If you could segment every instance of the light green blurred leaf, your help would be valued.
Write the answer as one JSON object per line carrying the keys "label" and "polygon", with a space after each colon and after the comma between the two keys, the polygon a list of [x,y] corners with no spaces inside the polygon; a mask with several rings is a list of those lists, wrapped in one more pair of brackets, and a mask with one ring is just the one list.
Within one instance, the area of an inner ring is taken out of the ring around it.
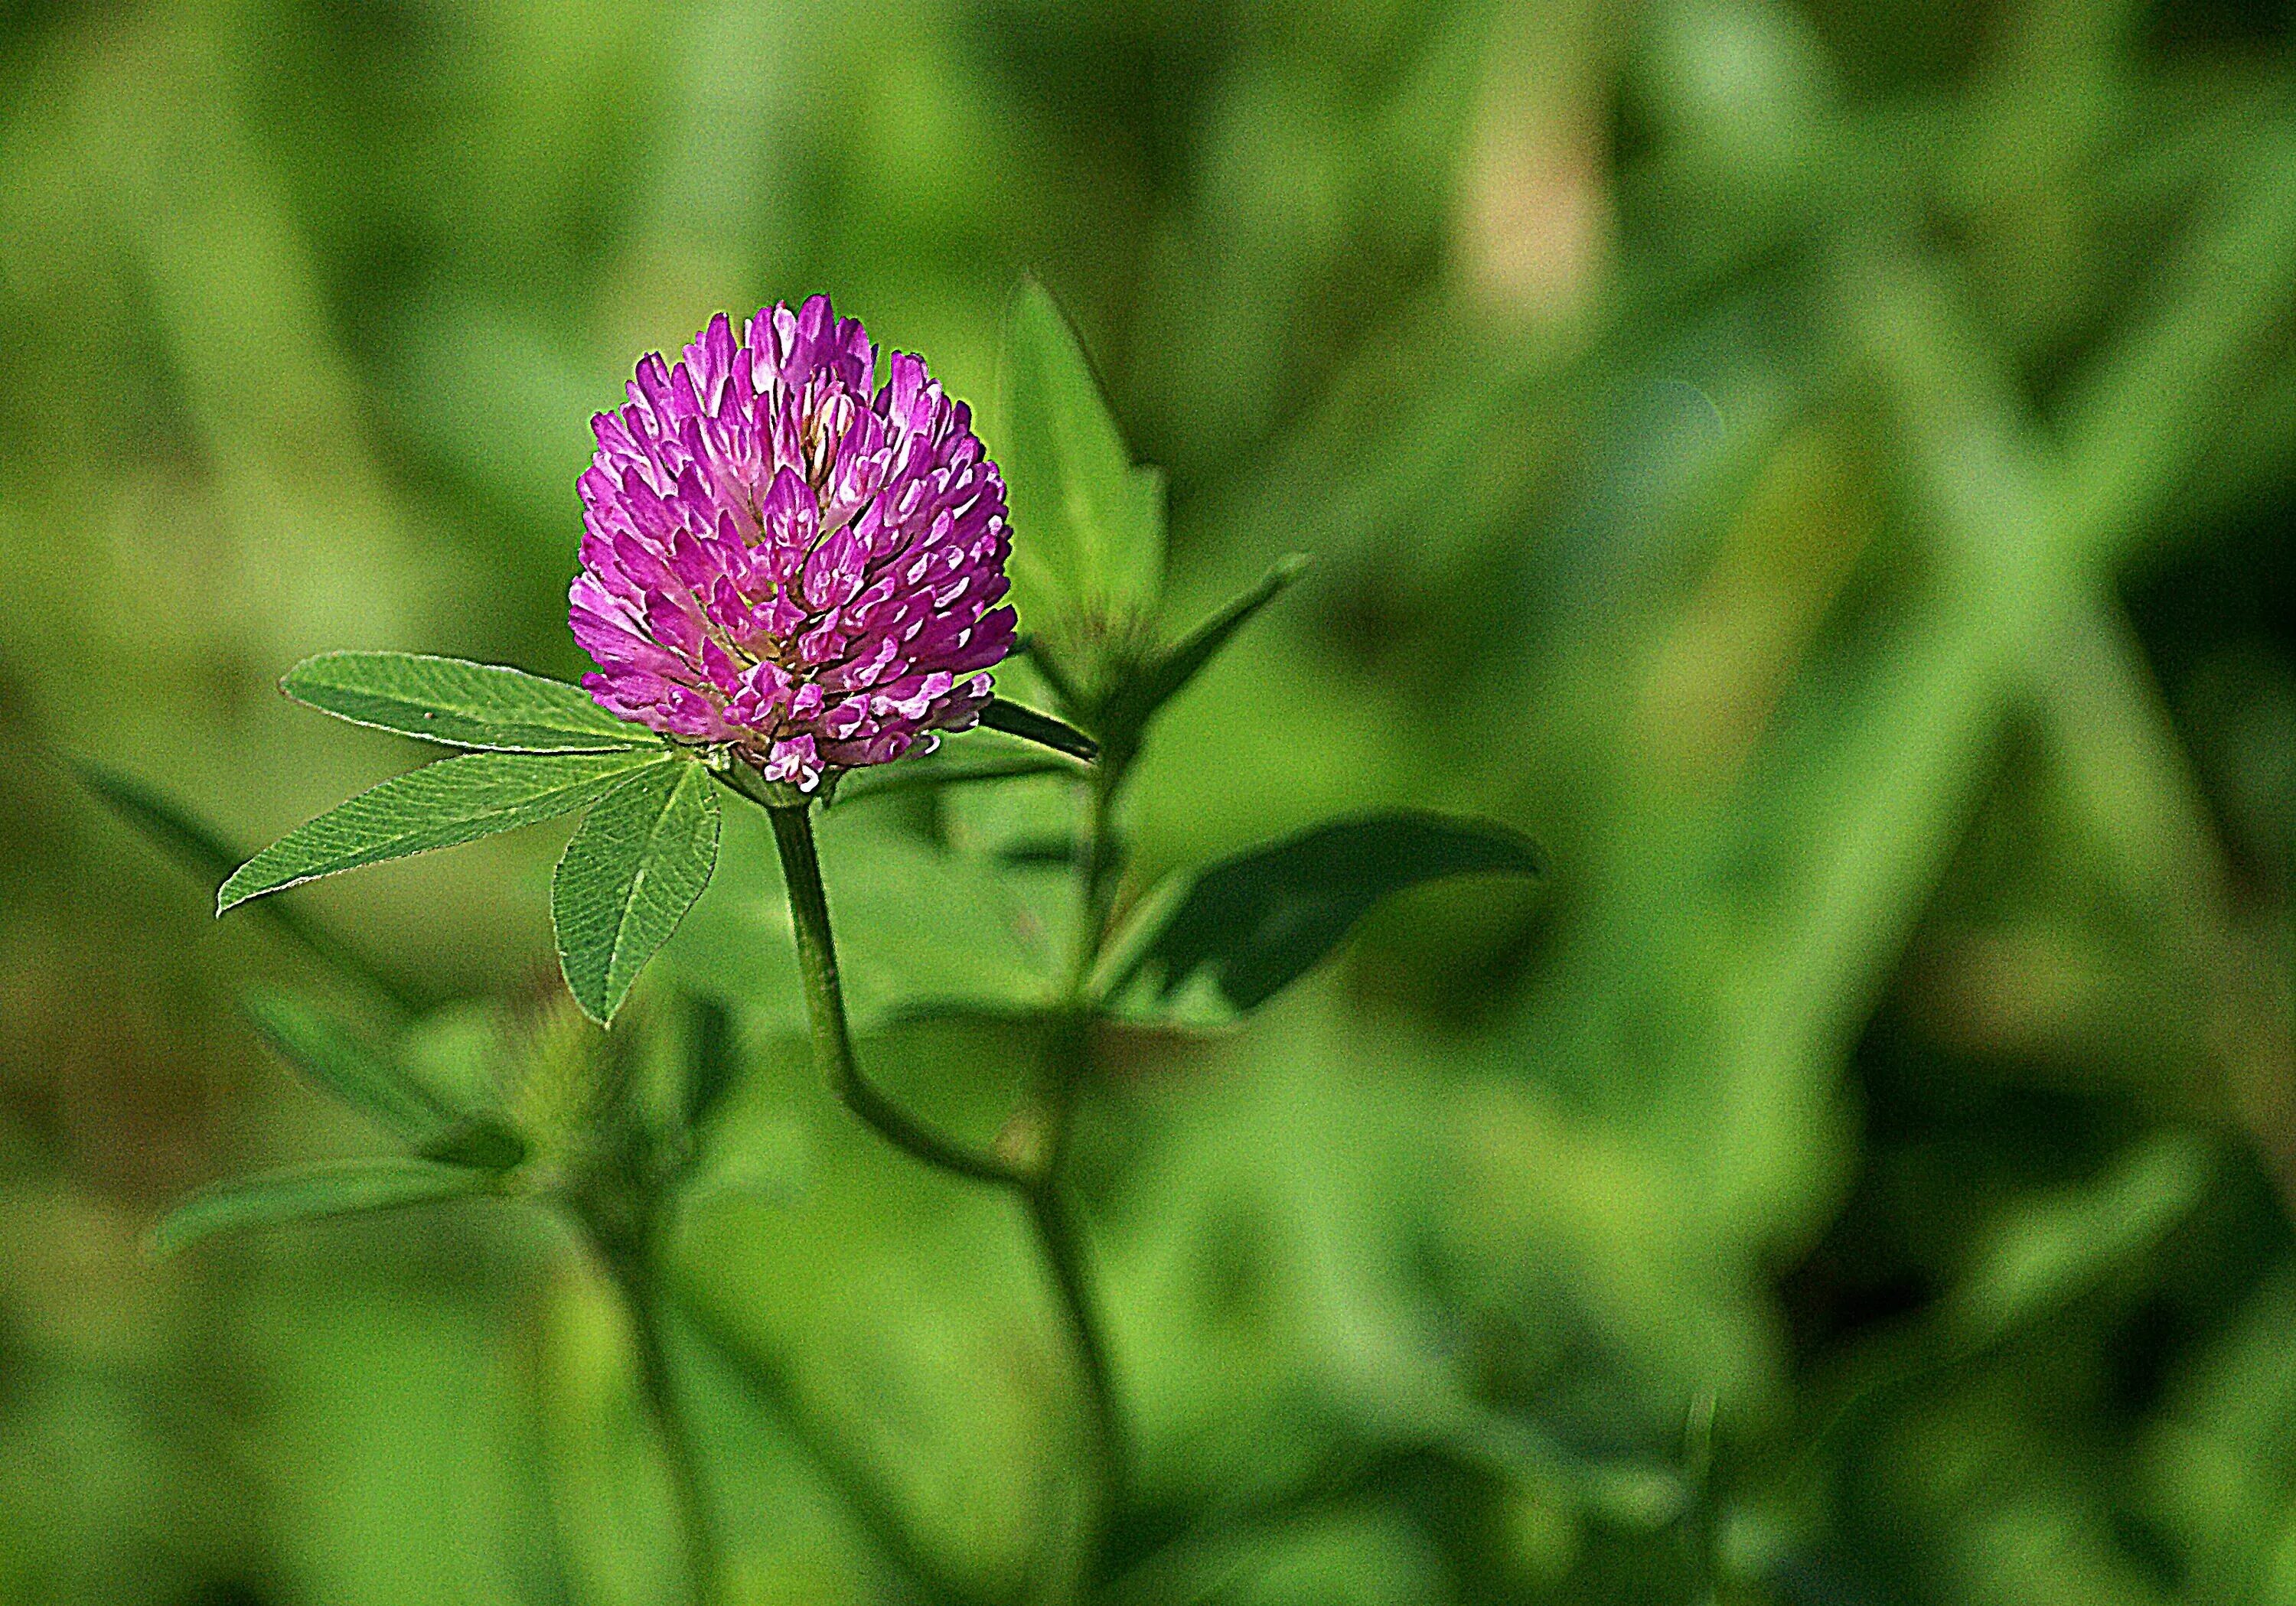
{"label": "light green blurred leaf", "polygon": [[1241,1606],[1422,1606],[1452,1598],[1439,1555],[1426,1536],[1393,1512],[1365,1504],[1287,1513],[1288,1520],[1267,1521],[1180,1540],[1113,1582],[1108,1596],[1118,1606],[1215,1602]]}
{"label": "light green blurred leaf", "polygon": [[386,1209],[475,1194],[486,1191],[495,1179],[486,1171],[418,1159],[352,1159],[285,1170],[217,1184],[192,1196],[164,1217],[153,1230],[150,1244],[155,1254],[168,1255],[221,1232]]}
{"label": "light green blurred leaf", "polygon": [[1164,560],[1164,491],[1160,472],[1134,465],[1078,340],[1049,293],[1032,282],[1021,291],[1007,324],[1001,406],[1004,438],[999,462],[1005,479],[1013,537],[1011,569],[1022,628],[1046,642],[1070,670],[1092,668],[1091,651],[1103,639],[1150,614],[1160,595]]}
{"label": "light green blurred leaf", "polygon": [[[1074,895],[1061,875],[1002,866],[995,856],[1000,842],[964,840],[943,849],[903,829],[885,811],[831,809],[821,818],[818,837],[849,1007],[865,1027],[927,1004],[952,1002],[1027,1009],[1056,996],[1074,913]],[[708,889],[662,955],[684,986],[724,1001],[759,1029],[803,1032],[807,1022],[785,894],[762,811],[742,807],[727,815],[719,867]],[[1012,807],[1011,795],[1065,787],[1049,779],[964,789],[967,802]]]}
{"label": "light green blurred leaf", "polygon": [[332,873],[460,843],[573,813],[603,797],[639,769],[677,762],[658,749],[626,749],[611,752],[547,754],[471,753],[437,762],[382,783],[299,827],[240,867],[218,891],[218,914],[246,900]]}
{"label": "light green blurred leaf", "polygon": [[1207,983],[1231,1011],[1249,1012],[1306,973],[1341,942],[1365,912],[1389,895],[1435,880],[1477,873],[1538,876],[1541,863],[1536,847],[1519,832],[1494,823],[1399,811],[1328,823],[1213,864],[1194,875],[1185,887],[1147,900],[1111,948],[1109,995],[1119,1014],[1154,1014],[1181,1001],[1208,1005]]}
{"label": "light green blurred leaf", "polygon": [[514,752],[597,751],[628,747],[659,749],[661,740],[651,731],[611,716],[578,687],[510,668],[448,658],[386,651],[336,651],[308,659],[290,670],[281,682],[282,691],[296,701],[348,721],[450,746]]}
{"label": "light green blurred leaf", "polygon": [[552,909],[563,975],[578,1005],[601,1024],[610,1023],[638,975],[705,889],[715,867],[721,817],[713,779],[698,761],[661,766],[639,773],[596,806],[572,836],[554,875]]}
{"label": "light green blurred leaf", "polygon": [[372,1117],[406,1141],[418,1144],[432,1141],[456,1120],[459,1115],[424,1085],[403,1073],[390,1060],[298,995],[283,988],[257,985],[242,992],[243,1010],[260,1034],[279,1054],[323,1089]]}
{"label": "light green blurred leaf", "polygon": [[2095,1183],[2013,1208],[1985,1234],[1966,1276],[1951,1296],[1949,1312],[1980,1342],[1989,1342],[2058,1309],[2152,1246],[2201,1200],[2214,1170],[2210,1146],[2194,1133],[2171,1130],[2136,1143]]}

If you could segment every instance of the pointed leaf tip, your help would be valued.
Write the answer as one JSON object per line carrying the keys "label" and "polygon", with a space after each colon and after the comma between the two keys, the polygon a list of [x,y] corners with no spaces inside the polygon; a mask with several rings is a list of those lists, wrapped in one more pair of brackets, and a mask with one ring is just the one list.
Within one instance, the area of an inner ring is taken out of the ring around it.
{"label": "pointed leaf tip", "polygon": [[284,1060],[324,1091],[372,1117],[400,1139],[417,1145],[431,1141],[460,1118],[459,1114],[422,1082],[407,1075],[389,1055],[365,1043],[297,994],[283,988],[257,986],[242,992],[242,1008],[260,1036]]}
{"label": "pointed leaf tip", "polygon": [[461,843],[576,812],[610,792],[638,771],[680,762],[659,747],[610,751],[535,754],[477,751],[439,760],[376,786],[301,825],[238,868],[217,891],[217,915],[252,898],[342,871]]}
{"label": "pointed leaf tip", "polygon": [[980,723],[985,727],[1024,739],[1088,763],[1098,760],[1099,745],[1094,739],[1061,720],[1000,697],[993,697],[981,711]]}
{"label": "pointed leaf tip", "polygon": [[553,914],[563,976],[578,1006],[600,1025],[610,1024],[639,975],[704,889],[715,868],[720,826],[719,807],[711,777],[700,762],[675,762],[642,773],[600,801],[571,838],[553,877]]}
{"label": "pointed leaf tip", "polygon": [[[1011,566],[1014,598],[1024,621],[1062,659],[1106,633],[1105,627],[1150,614],[1160,592],[1165,556],[1165,497],[1161,473],[1134,463],[1074,328],[1043,286],[1032,281],[1021,288],[1008,319],[1002,372],[1000,467],[1004,477],[1014,545]],[[1094,663],[1066,665],[1094,679]]]}
{"label": "pointed leaf tip", "polygon": [[1189,684],[1260,610],[1283,593],[1312,562],[1308,553],[1292,553],[1281,557],[1252,587],[1230,601],[1176,644],[1154,656],[1131,678],[1119,685],[1108,708],[1107,721],[1110,729],[1138,737],[1156,713]]}

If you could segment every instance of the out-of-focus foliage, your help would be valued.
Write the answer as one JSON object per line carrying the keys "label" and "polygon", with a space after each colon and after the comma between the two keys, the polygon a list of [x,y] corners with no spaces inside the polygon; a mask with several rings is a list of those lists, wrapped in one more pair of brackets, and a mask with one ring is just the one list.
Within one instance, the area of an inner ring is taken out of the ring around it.
{"label": "out-of-focus foliage", "polygon": [[[1138,884],[1343,813],[1433,805],[1517,825],[1546,845],[1553,881],[1427,889],[1373,916],[1350,953],[1233,1036],[1111,1035],[1078,1153],[1140,1462],[1114,1600],[1190,1601],[2272,1602],[2296,1599],[2296,1095],[2286,932],[2296,760],[2296,73],[2288,7],[2257,0],[1556,2],[940,0],[639,6],[619,0],[16,0],[0,20],[0,1602],[650,1602],[662,1587],[668,1493],[611,1299],[566,1241],[483,1200],[249,1237],[155,1266],[138,1247],[162,1200],[219,1176],[392,1151],[295,1079],[236,1010],[250,980],[330,991],[449,1093],[570,1054],[547,922],[553,827],[283,895],[355,944],[386,990],[335,985],[274,924],[214,925],[203,886],[71,781],[69,753],[163,789],[249,848],[422,755],[290,708],[272,682],[322,648],[407,648],[578,672],[563,624],[590,412],[614,400],[636,352],[683,340],[710,314],[820,289],[995,415],[998,331],[1029,273],[1074,312],[1136,453],[1168,471],[1176,628],[1299,549],[1318,562],[1177,701],[1141,760]],[[1080,1418],[1055,1314],[1009,1202],[922,1173],[832,1106],[795,1041],[764,833],[728,812],[718,880],[630,1015],[669,1030],[685,983],[733,995],[739,1061],[685,1218],[691,1370],[747,1600],[1019,1600],[1064,1572]],[[1024,996],[1056,941],[1027,872],[1062,826],[1025,784],[840,805],[824,842],[876,1072],[983,1143],[1010,1112],[1013,1023],[893,1008],[935,989]],[[757,950],[695,960],[708,930],[750,932]]]}

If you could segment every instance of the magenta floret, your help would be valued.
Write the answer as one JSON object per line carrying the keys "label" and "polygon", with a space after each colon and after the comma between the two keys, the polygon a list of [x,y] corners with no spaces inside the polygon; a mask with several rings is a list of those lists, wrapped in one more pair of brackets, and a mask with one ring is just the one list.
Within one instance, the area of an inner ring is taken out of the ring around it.
{"label": "magenta floret", "polygon": [[583,683],[604,709],[674,737],[730,747],[769,778],[814,791],[826,773],[888,761],[975,724],[990,694],[989,669],[1013,648],[1015,617],[1004,598],[1009,547],[1004,482],[972,429],[969,408],[947,397],[917,356],[892,353],[884,386],[873,387],[877,352],[857,320],[836,320],[825,296],[815,296],[796,311],[776,304],[750,320],[745,345],[719,314],[672,365],[652,354],[639,363],[626,407],[594,419],[599,450],[579,483],[586,512],[581,570],[570,591],[572,632],[601,668]]}

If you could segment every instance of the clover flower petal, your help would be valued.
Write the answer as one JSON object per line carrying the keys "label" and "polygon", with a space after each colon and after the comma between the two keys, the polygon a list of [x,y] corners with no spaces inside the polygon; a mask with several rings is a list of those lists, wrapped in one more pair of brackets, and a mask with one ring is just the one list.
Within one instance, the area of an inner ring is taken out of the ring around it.
{"label": "clover flower petal", "polygon": [[824,295],[793,311],[783,304],[760,310],[741,333],[719,314],[672,365],[655,353],[638,363],[624,407],[595,417],[596,455],[578,483],[586,516],[580,571],[570,592],[571,631],[599,667],[583,684],[607,710],[678,739],[727,747],[769,778],[813,791],[829,774],[931,750],[942,732],[971,728],[990,695],[990,670],[1014,645],[1014,610],[1003,604],[1010,550],[1003,478],[972,430],[970,409],[947,397],[917,356],[893,352],[876,386],[877,349],[857,320],[836,318]]}

